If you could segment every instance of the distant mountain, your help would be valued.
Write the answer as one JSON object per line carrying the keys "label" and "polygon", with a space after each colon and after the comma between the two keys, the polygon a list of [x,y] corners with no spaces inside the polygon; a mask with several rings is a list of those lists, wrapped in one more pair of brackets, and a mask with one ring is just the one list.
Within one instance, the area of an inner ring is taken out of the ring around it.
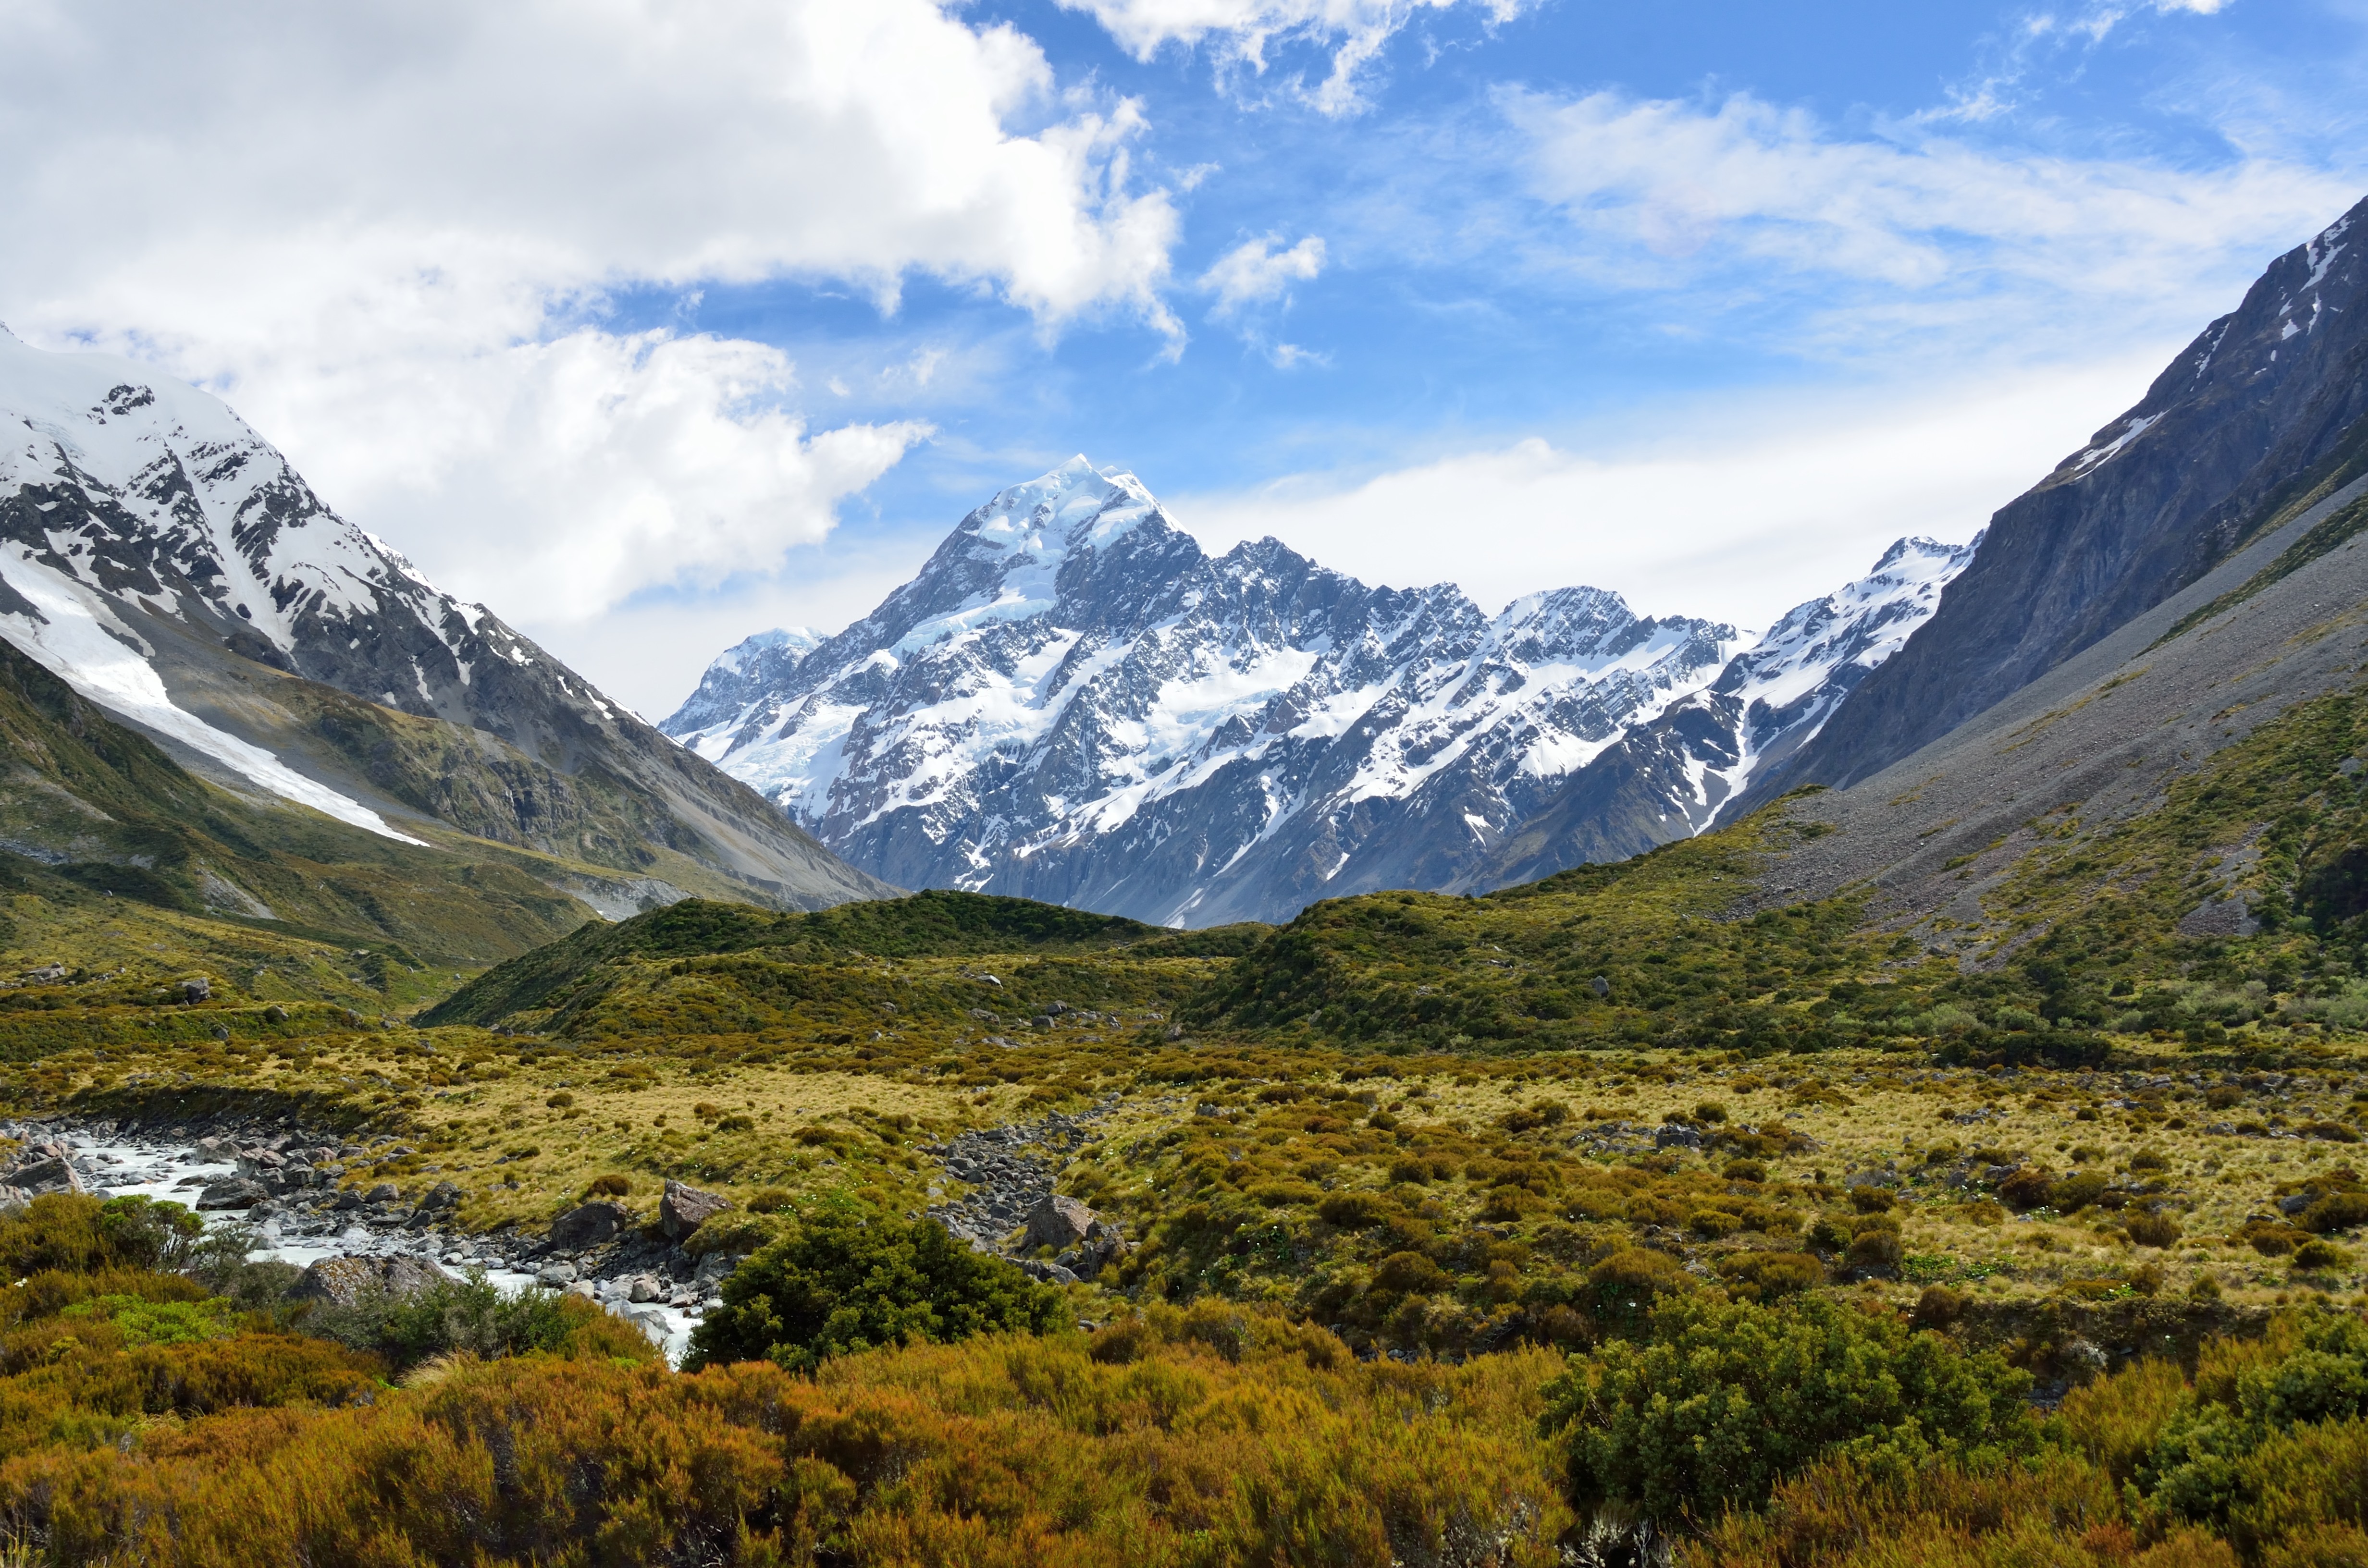
{"label": "distant mountain", "polygon": [[744,787],[681,751],[487,610],[441,594],[394,551],[331,512],[280,455],[217,399],[119,358],[39,352],[0,330],[0,636],[213,782],[251,796],[291,801],[381,836],[416,843],[457,833],[551,858],[545,880],[593,907],[618,914],[699,892],[805,909],[894,891],[842,864]]}
{"label": "distant mountain", "polygon": [[1508,834],[1495,851],[1451,884],[1457,891],[1486,889],[1536,880],[1578,864],[1615,860],[1705,830],[1728,813],[1759,773],[1781,765],[1814,738],[1846,699],[1934,613],[1946,585],[1975,558],[1980,537],[1962,546],[1913,537],[1895,542],[1865,577],[1791,610],[1753,646],[1736,656],[1702,691],[1678,699],[1574,774],[1553,802]]}
{"label": "distant mountain", "polygon": [[1264,539],[1212,558],[1170,522],[1138,479],[1079,459],[998,494],[962,520],[915,578],[863,620],[812,648],[803,634],[765,633],[724,653],[663,731],[758,790],[852,863],[898,883],[1021,895],[1171,925],[1287,918],[1314,899],[1390,887],[1443,887],[1479,869],[1508,834],[1561,797],[1566,782],[1643,725],[1726,680],[1730,756],[1710,797],[1714,805],[1767,755],[1781,755],[1919,618],[1961,551],[1906,540],[1867,583],[1793,613],[1756,665],[1733,662],[1744,641],[1734,628],[1701,619],[1637,618],[1616,595],[1582,586],[1524,597],[1491,617],[1451,584],[1407,591],[1366,586]]}
{"label": "distant mountain", "polygon": [[1810,781],[1842,787],[1870,776],[1956,728],[2203,577],[2235,551],[2368,470],[2368,200],[2271,264],[2235,312],[2212,323],[2157,379],[2142,400],[1993,518],[1978,557],[1948,588],[1937,611],[1900,653],[1867,680],[1797,757],[1762,771],[1747,805]]}

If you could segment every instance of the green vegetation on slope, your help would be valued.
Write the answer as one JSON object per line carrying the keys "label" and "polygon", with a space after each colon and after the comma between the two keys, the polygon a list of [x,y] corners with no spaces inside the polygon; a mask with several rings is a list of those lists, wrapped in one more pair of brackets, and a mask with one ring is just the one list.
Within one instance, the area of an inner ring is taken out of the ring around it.
{"label": "green vegetation on slope", "polygon": [[592,926],[484,974],[421,1017],[424,1024],[494,1024],[517,1012],[559,1009],[582,994],[598,971],[641,961],[754,954],[768,966],[845,965],[880,960],[973,957],[1002,954],[1065,955],[1124,949],[1132,960],[1221,956],[1241,951],[1265,927],[1233,927],[1181,934],[1127,919],[1019,899],[935,890],[899,899],[848,903],[813,914],[773,914],[736,904],[690,900],[612,926]]}
{"label": "green vegetation on slope", "polygon": [[71,904],[76,893],[344,943],[396,944],[431,964],[480,964],[545,942],[580,925],[590,912],[499,856],[405,845],[301,809],[252,804],[191,776],[150,742],[116,722],[15,649],[0,643],[0,884]]}

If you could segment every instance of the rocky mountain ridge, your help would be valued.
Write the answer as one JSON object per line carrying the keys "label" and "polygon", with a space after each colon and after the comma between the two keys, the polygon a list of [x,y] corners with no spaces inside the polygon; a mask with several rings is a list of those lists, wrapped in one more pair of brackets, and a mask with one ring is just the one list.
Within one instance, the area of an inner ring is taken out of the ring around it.
{"label": "rocky mountain ridge", "polygon": [[891,891],[840,863],[745,788],[682,752],[489,611],[440,592],[390,547],[336,516],[267,442],[214,397],[111,356],[43,353],[0,330],[0,636],[214,782],[254,797],[291,801],[376,835],[420,844],[443,828],[619,874],[587,880],[552,869],[553,885],[626,910],[696,888],[803,908]]}
{"label": "rocky mountain ridge", "polygon": [[1749,805],[1808,782],[1845,786],[1884,769],[1974,718],[2203,577],[2235,551],[2368,470],[2368,256],[2361,245],[2367,199],[2316,236],[2271,262],[2235,311],[2213,322],[2157,377],[2144,398],[1992,518],[1981,556],[1948,588],[1932,618],[1797,756],[1763,771],[1750,791]]}
{"label": "rocky mountain ridge", "polygon": [[1264,539],[1212,557],[1170,521],[1138,479],[1078,459],[996,496],[963,519],[911,582],[836,637],[769,631],[727,651],[662,730],[755,788],[851,862],[894,881],[1029,896],[1171,925],[1286,919],[1313,899],[1393,887],[1441,887],[1484,874],[1500,846],[1645,724],[1699,702],[1720,734],[1677,768],[1686,791],[1599,848],[1624,855],[1705,824],[1766,758],[1787,755],[1924,616],[1971,549],[1903,540],[1864,581],[1793,611],[1764,640],[1696,618],[1638,618],[1616,594],[1582,586],[1530,595],[1491,617],[1450,583],[1413,591],[1370,587]]}

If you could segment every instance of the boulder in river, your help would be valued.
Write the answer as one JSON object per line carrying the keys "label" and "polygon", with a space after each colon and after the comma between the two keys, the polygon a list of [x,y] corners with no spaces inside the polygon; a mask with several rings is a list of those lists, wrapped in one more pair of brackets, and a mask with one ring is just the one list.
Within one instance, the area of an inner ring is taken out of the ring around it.
{"label": "boulder in river", "polygon": [[437,1283],[450,1283],[454,1278],[428,1260],[400,1255],[389,1256],[332,1256],[313,1262],[288,1292],[292,1301],[324,1301],[349,1308],[367,1295],[380,1294],[397,1299],[409,1297]]}
{"label": "boulder in river", "polygon": [[247,1210],[270,1196],[260,1183],[243,1177],[233,1177],[209,1184],[199,1194],[196,1208],[200,1210]]}
{"label": "boulder in river", "polygon": [[700,1228],[710,1218],[732,1208],[731,1203],[721,1196],[687,1186],[676,1180],[667,1179],[659,1207],[659,1223],[664,1233],[670,1242],[680,1243]]}
{"label": "boulder in river", "polygon": [[80,1193],[86,1190],[78,1175],[65,1159],[52,1156],[35,1160],[19,1167],[6,1176],[6,1184],[20,1189],[29,1196],[51,1193]]}
{"label": "boulder in river", "polygon": [[552,1247],[572,1251],[605,1244],[633,1221],[632,1211],[620,1204],[595,1199],[564,1214],[552,1221],[548,1238]]}

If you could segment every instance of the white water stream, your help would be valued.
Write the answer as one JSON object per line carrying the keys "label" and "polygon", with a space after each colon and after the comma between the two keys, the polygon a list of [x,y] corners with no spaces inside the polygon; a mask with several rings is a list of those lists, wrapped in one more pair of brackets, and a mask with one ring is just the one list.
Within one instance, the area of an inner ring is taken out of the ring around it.
{"label": "white water stream", "polygon": [[[249,1257],[277,1259],[302,1267],[325,1257],[408,1256],[431,1261],[458,1275],[478,1267],[503,1294],[513,1296],[537,1283],[532,1274],[519,1271],[479,1238],[435,1232],[389,1231],[334,1214],[313,1215],[283,1209],[252,1223],[239,1211],[211,1211],[201,1216],[211,1230],[230,1224],[250,1224],[259,1243]],[[238,1175],[231,1162],[209,1158],[193,1146],[131,1135],[98,1136],[85,1128],[36,1123],[8,1130],[36,1140],[63,1142],[91,1191],[103,1199],[132,1194],[176,1201],[193,1209],[205,1186]],[[670,1364],[680,1364],[701,1311],[657,1302],[633,1304],[596,1292],[594,1301],[638,1325],[663,1346]]]}

